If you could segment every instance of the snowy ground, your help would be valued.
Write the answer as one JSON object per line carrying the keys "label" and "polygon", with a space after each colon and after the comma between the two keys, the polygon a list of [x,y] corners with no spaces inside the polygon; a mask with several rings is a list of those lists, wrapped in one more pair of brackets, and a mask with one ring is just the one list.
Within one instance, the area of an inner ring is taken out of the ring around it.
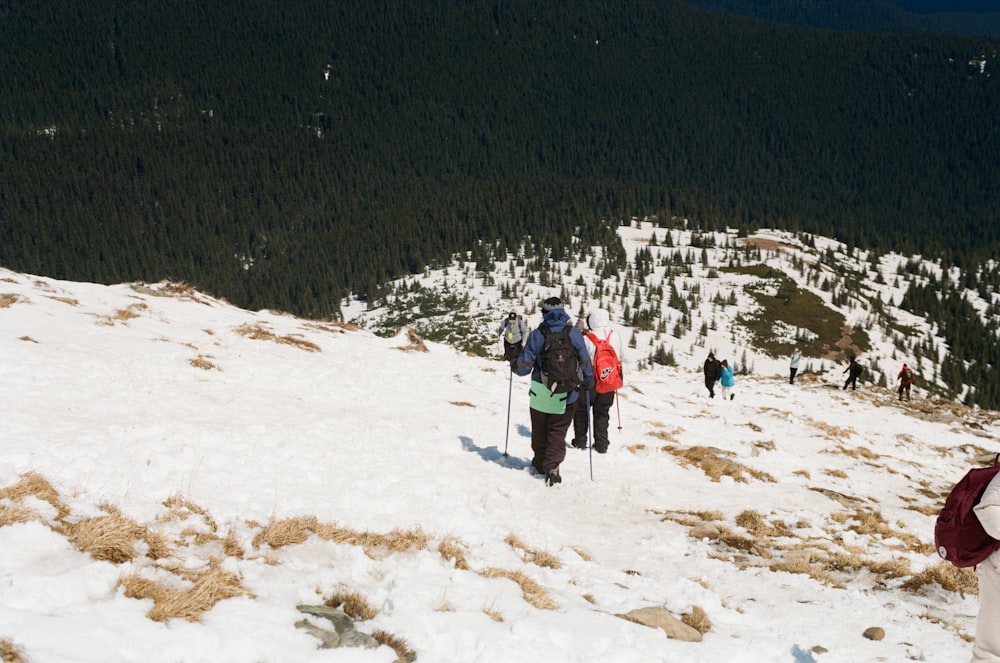
{"label": "snowy ground", "polygon": [[[33,516],[0,523],[0,637],[30,662],[393,662],[398,655],[390,648],[320,650],[318,640],[295,626],[298,604],[317,604],[339,591],[359,592],[378,613],[357,628],[401,637],[423,662],[601,661],[607,663],[734,661],[756,662],[963,661],[969,657],[977,600],[930,584],[903,586],[940,562],[931,549],[934,509],[978,453],[1000,450],[994,415],[921,399],[905,405],[867,384],[854,393],[809,374],[793,386],[779,373],[739,376],[734,401],[709,400],[695,366],[627,372],[607,456],[568,449],[560,486],[549,488],[531,471],[526,379],[510,377],[506,365],[428,343],[423,353],[405,335],[393,339],[267,312],[250,313],[193,292],[169,293],[162,287],[105,286],[63,282],[0,270],[0,403],[0,512],[29,509]],[[136,576],[184,587],[188,576],[215,563],[238,577],[247,595],[220,601],[196,620],[149,618],[154,601],[127,597],[121,580]],[[169,541],[170,554],[156,559],[141,540],[131,561],[99,561],[66,538],[67,527],[114,511]],[[260,539],[267,525],[306,515],[354,532],[382,534],[419,528],[428,538],[426,546],[397,551],[311,536],[301,543],[272,546]],[[662,606],[678,618],[703,611],[710,624],[701,642],[681,642],[615,615],[646,606]],[[17,496],[10,489],[34,472],[58,490],[58,501]],[[531,606],[519,585],[490,569],[523,574],[540,585],[555,609]],[[718,538],[694,539],[689,529],[708,522],[722,532]],[[450,545],[463,552],[464,565],[441,553]],[[867,640],[864,630],[883,627],[884,640]],[[713,480],[707,458],[730,473]]]}

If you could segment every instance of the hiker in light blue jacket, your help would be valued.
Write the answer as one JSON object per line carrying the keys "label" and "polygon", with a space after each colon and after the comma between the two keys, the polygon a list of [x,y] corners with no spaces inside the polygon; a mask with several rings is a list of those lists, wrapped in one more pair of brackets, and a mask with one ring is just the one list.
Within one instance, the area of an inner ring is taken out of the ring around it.
{"label": "hiker in light blue jacket", "polygon": [[726,360],[721,361],[720,392],[723,399],[727,398],[731,400],[734,398],[733,389],[735,384],[734,373],[734,367],[729,366],[728,361]]}

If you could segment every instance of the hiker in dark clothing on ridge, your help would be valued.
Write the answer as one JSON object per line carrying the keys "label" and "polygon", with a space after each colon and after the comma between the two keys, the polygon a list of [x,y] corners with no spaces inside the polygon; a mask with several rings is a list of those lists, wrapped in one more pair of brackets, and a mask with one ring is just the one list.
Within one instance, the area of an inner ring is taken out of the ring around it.
{"label": "hiker in dark clothing on ridge", "polygon": [[722,366],[720,361],[715,358],[714,353],[710,352],[704,364],[705,385],[708,390],[710,398],[714,398],[715,394],[714,388],[716,383],[720,380],[722,372]]}
{"label": "hiker in dark clothing on ridge", "polygon": [[843,388],[845,391],[849,385],[852,390],[856,390],[857,382],[858,378],[861,376],[863,369],[854,356],[850,356],[850,363],[844,372],[848,373],[848,377]]}
{"label": "hiker in dark clothing on ridge", "polygon": [[[551,297],[542,304],[543,320],[539,327],[530,333],[521,354],[511,362],[511,371],[520,376],[531,374],[530,408],[531,428],[532,466],[546,478],[546,484],[550,486],[562,482],[559,467],[566,455],[566,435],[573,422],[580,395],[578,390],[562,392],[556,384],[548,384],[547,378],[543,375],[542,356],[546,343],[545,329],[552,333],[558,333],[568,326],[570,319],[558,297]],[[595,385],[593,367],[582,334],[572,326],[568,335],[580,368],[579,389],[592,389]]]}

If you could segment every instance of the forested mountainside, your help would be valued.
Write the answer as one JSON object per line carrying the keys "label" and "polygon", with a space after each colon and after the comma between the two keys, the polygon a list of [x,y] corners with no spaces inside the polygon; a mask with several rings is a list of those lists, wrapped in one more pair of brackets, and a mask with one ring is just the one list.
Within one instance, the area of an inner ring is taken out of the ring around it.
{"label": "forested mountainside", "polygon": [[910,34],[865,34],[813,31],[709,12],[684,3],[531,2],[261,2],[254,0],[152,0],[138,4],[8,0],[0,8],[5,65],[0,72],[0,264],[16,270],[79,281],[182,280],[247,308],[277,308],[308,316],[338,316],[338,300],[349,291],[375,297],[385,279],[422,270],[470,248],[499,257],[527,242],[560,255],[573,235],[585,246],[609,243],[608,219],[685,217],[704,229],[773,227],[818,233],[866,248],[943,256],[947,263],[969,265],[995,255],[1000,241],[996,203],[1000,134],[990,116],[1000,97],[992,69],[999,47],[996,39]]}
{"label": "forested mountainside", "polygon": [[898,31],[1000,36],[1000,10],[993,0],[866,0],[862,2],[846,2],[840,0],[688,0],[691,4],[711,10],[753,17],[777,23],[824,29],[862,31]]}

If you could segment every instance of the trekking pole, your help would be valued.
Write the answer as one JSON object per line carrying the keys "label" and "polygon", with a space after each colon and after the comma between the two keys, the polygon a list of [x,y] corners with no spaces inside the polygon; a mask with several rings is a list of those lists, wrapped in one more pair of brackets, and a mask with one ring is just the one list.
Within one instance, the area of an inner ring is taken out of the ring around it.
{"label": "trekking pole", "polygon": [[585,402],[587,409],[588,435],[589,458],[590,472],[590,478],[593,482],[593,424],[590,405],[590,389],[586,390]]}
{"label": "trekking pole", "polygon": [[617,392],[615,395],[615,401],[617,414],[618,424],[618,429],[619,433],[622,429],[620,410],[620,401],[618,397]]}
{"label": "trekking pole", "polygon": [[511,410],[513,368],[510,372],[509,385],[508,405],[507,414],[507,422],[505,438],[505,446],[503,456],[507,457],[507,452],[509,437],[510,418]]}

